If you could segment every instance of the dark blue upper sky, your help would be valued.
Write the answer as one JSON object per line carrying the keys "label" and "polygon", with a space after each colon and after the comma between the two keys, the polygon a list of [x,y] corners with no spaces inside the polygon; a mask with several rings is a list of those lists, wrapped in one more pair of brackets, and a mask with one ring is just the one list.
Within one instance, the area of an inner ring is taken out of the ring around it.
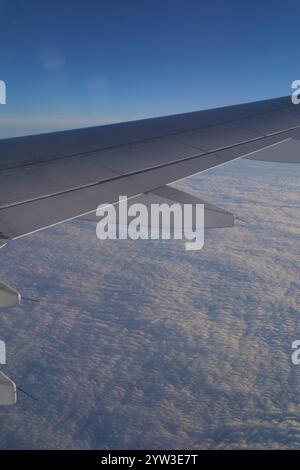
{"label": "dark blue upper sky", "polygon": [[196,1],[192,0],[134,1],[53,0],[49,1],[19,0],[0,0],[0,78],[7,82],[7,105],[0,107],[0,126],[5,120],[8,133],[13,129],[17,133],[47,130],[57,127],[70,127],[181,112],[289,94],[291,81],[300,78],[298,52],[300,44],[300,1],[255,0],[250,2],[239,0]]}

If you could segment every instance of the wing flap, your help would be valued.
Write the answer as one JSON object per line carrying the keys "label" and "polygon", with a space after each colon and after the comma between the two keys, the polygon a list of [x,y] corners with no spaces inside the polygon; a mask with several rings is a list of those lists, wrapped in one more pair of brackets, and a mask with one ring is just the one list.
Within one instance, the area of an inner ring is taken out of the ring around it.
{"label": "wing flap", "polygon": [[[233,227],[234,225],[235,218],[233,214],[206,201],[196,196],[180,190],[174,188],[170,186],[166,186],[153,190],[150,194],[158,196],[162,203],[165,201],[169,201],[178,203],[182,206],[185,204],[204,204],[204,228],[207,229],[218,228]],[[191,229],[195,230],[196,227],[194,219]]]}
{"label": "wing flap", "polygon": [[14,168],[0,172],[0,206],[16,203],[49,195],[50,196],[59,192],[75,189],[83,185],[97,183],[111,179],[117,174],[113,171],[102,167],[95,155],[87,154],[83,156],[36,164],[19,168]]}
{"label": "wing flap", "polygon": [[[204,228],[207,229],[218,228],[233,227],[235,218],[233,214],[210,203],[196,196],[169,186],[165,186],[144,194],[140,195],[127,201],[128,210],[132,204],[142,204],[151,210],[151,204],[157,204],[170,203],[168,204],[178,203],[181,207],[185,204],[204,204]],[[78,219],[93,222],[98,222],[99,218],[94,211],[81,217]],[[196,226],[195,221],[195,217],[193,217],[191,229],[195,230]],[[173,222],[172,220],[170,229],[174,229]]]}
{"label": "wing flap", "polygon": [[271,147],[258,151],[251,155],[244,157],[245,158],[251,160],[282,163],[300,163],[300,141],[292,138],[284,142],[279,143]]}

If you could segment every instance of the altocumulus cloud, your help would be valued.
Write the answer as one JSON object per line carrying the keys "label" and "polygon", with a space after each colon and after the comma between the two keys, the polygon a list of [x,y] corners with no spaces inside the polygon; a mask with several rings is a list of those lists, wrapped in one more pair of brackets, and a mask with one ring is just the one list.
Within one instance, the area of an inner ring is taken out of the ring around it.
{"label": "altocumulus cloud", "polygon": [[1,251],[2,279],[11,283],[28,296],[40,298],[41,304],[29,304],[1,315],[1,335],[8,344],[8,364],[5,370],[23,387],[38,397],[40,401],[34,402],[21,395],[17,408],[0,409],[1,422],[0,443],[2,448],[300,448],[300,369],[290,364],[290,345],[292,340],[300,337],[299,312],[299,262],[297,242],[299,235],[298,193],[300,170],[288,165],[278,166],[244,161],[232,164],[178,184],[248,220],[248,224],[238,224],[235,228],[208,232],[204,250],[188,254],[179,242],[133,242],[97,241],[94,226],[82,222],[72,222],[15,242]]}

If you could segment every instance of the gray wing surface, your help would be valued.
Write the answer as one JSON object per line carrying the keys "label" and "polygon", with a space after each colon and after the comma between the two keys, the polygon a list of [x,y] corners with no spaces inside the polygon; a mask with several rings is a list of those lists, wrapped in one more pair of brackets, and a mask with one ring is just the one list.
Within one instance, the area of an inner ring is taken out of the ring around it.
{"label": "gray wing surface", "polygon": [[0,236],[2,241],[17,238],[52,225],[95,211],[99,204],[117,202],[120,194],[132,197],[164,187],[173,182],[242,157],[272,160],[272,155],[276,153],[275,161],[286,161],[299,162],[300,108],[292,104],[290,97],[275,99],[209,110],[103,126],[0,140]]}

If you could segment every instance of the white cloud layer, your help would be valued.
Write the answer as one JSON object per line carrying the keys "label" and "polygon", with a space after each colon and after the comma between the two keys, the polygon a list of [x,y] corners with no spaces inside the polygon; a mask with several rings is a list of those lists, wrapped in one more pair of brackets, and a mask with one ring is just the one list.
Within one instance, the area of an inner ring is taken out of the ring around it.
{"label": "white cloud layer", "polygon": [[7,364],[5,371],[22,387],[40,399],[37,403],[21,395],[17,408],[1,409],[0,448],[125,448],[300,448],[300,369],[292,365],[290,359],[292,340],[300,339],[299,298],[299,167],[240,161],[179,184],[184,187],[248,220],[248,224],[239,223],[235,228],[208,232],[204,249],[194,253],[185,252],[180,242],[98,241],[95,235],[95,226],[82,222],[73,222],[15,242],[1,250],[1,279],[16,287],[26,296],[40,299],[40,304],[23,303],[23,307],[1,314],[1,338],[7,342]]}

